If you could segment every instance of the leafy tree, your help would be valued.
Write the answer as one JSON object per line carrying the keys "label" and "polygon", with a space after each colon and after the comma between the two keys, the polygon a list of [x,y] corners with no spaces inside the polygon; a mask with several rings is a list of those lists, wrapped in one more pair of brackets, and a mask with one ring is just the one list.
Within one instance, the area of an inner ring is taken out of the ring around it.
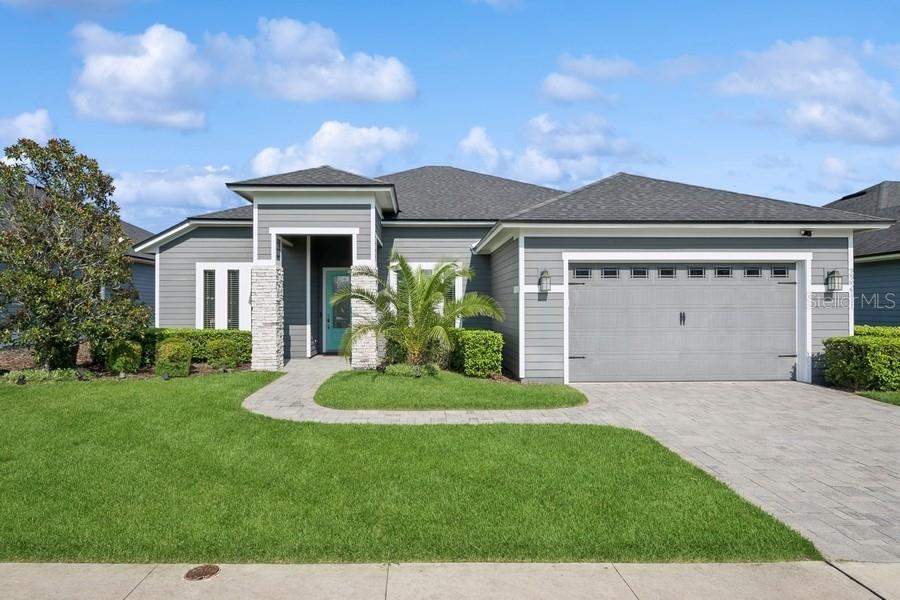
{"label": "leafy tree", "polygon": [[33,346],[37,363],[49,368],[74,367],[79,342],[88,341],[99,354],[110,341],[137,337],[149,322],[149,309],[136,303],[127,253],[132,245],[122,230],[117,206],[112,199],[114,188],[112,178],[101,171],[96,161],[78,152],[68,140],[53,139],[43,146],[31,140],[23,139],[5,149],[5,159],[0,162],[0,262],[5,268],[0,273],[0,307],[14,306],[0,322],[0,341],[12,341]]}
{"label": "leafy tree", "polygon": [[359,287],[346,287],[336,291],[331,304],[355,299],[375,308],[375,317],[353,325],[342,340],[341,352],[348,355],[355,340],[374,333],[397,345],[402,351],[408,364],[419,365],[430,361],[434,353],[452,349],[454,342],[453,332],[459,319],[481,316],[502,320],[504,316],[502,309],[492,297],[476,292],[468,292],[460,298],[452,298],[456,277],[469,279],[475,275],[471,269],[450,263],[441,263],[432,270],[413,269],[403,256],[395,254],[390,261],[397,275],[396,284],[393,288],[380,278],[377,270],[367,266],[355,267],[353,273],[376,278],[379,282],[378,292]]}

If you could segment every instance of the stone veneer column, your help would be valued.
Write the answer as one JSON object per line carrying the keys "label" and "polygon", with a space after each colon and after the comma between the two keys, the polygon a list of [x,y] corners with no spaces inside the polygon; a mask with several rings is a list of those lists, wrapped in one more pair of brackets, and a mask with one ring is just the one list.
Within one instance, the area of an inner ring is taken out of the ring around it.
{"label": "stone veneer column", "polygon": [[283,271],[281,265],[252,266],[251,275],[251,290],[252,370],[279,371],[284,365],[284,319],[283,296]]}
{"label": "stone veneer column", "polygon": [[[351,364],[354,369],[371,369],[378,366],[378,346],[375,334],[370,334],[354,341],[352,349]],[[351,299],[352,322],[354,326],[360,323],[371,321],[377,317],[375,308],[356,299]],[[351,285],[355,288],[361,288],[373,291],[378,291],[378,280],[374,277],[351,273]]]}

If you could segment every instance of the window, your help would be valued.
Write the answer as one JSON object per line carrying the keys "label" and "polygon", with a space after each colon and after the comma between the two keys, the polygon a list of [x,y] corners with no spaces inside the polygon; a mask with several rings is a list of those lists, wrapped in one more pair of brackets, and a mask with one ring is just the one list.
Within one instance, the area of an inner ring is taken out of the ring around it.
{"label": "window", "polygon": [[239,329],[239,290],[240,272],[237,270],[227,270],[227,329]]}
{"label": "window", "polygon": [[601,271],[602,278],[618,278],[618,268],[612,268],[604,267]]}
{"label": "window", "polygon": [[703,267],[688,267],[688,276],[691,278],[705,278],[705,271]]}
{"label": "window", "polygon": [[676,278],[676,269],[672,267],[666,267],[658,269],[658,274],[659,278]]}
{"label": "window", "polygon": [[716,267],[715,272],[715,278],[732,278],[732,267]]}
{"label": "window", "polygon": [[784,266],[777,267],[772,267],[772,278],[787,278],[789,273],[788,267]]}
{"label": "window", "polygon": [[638,279],[645,279],[649,277],[649,272],[647,268],[641,267],[631,268],[631,278]]}
{"label": "window", "polygon": [[203,270],[203,329],[211,329],[215,328],[215,285],[216,283],[215,270]]}
{"label": "window", "polygon": [[759,267],[745,267],[744,272],[744,278],[760,278],[762,275],[762,269]]}
{"label": "window", "polygon": [[591,268],[574,268],[574,279],[590,279],[592,274]]}

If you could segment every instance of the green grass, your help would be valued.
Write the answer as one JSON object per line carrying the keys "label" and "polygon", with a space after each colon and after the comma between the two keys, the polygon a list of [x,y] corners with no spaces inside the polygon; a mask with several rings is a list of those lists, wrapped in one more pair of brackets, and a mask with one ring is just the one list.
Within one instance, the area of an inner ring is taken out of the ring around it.
{"label": "green grass", "polygon": [[443,370],[437,376],[407,377],[381,374],[375,371],[344,371],[333,375],[318,390],[315,396],[316,402],[323,406],[339,409],[409,409],[413,410],[464,409],[508,409],[553,408],[581,405],[587,401],[580,391],[565,385],[543,384],[521,384],[472,378]]}
{"label": "green grass", "polygon": [[694,561],[812,559],[819,556],[809,542],[646,436],[634,431],[589,425],[399,426],[305,424],[268,419],[240,408],[242,397],[274,379],[270,374],[245,372],[167,381],[156,379],[0,387],[0,561],[215,562],[552,561]]}
{"label": "green grass", "polygon": [[864,392],[859,392],[859,395],[872,399],[886,403],[900,406],[900,391],[866,391]]}

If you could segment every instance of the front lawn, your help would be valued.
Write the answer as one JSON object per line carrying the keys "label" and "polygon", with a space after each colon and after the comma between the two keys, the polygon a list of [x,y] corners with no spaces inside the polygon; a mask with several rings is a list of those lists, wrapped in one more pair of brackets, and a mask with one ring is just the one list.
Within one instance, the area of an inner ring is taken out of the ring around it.
{"label": "front lawn", "polygon": [[0,386],[0,561],[204,562],[569,561],[692,561],[813,559],[819,556],[809,542],[645,435],[629,430],[586,425],[402,426],[304,424],[270,419],[242,410],[240,400],[275,376],[243,371],[163,382],[159,379]]}
{"label": "front lawn", "polygon": [[472,378],[448,371],[442,371],[435,376],[407,377],[385,374],[374,371],[344,371],[333,375],[318,390],[315,396],[316,402],[323,406],[339,409],[412,409],[427,410],[460,409],[509,409],[554,408],[579,405],[586,402],[585,396],[579,391],[565,385],[543,384],[523,384]]}
{"label": "front lawn", "polygon": [[863,392],[859,392],[859,395],[882,402],[900,406],[900,391],[867,391]]}

